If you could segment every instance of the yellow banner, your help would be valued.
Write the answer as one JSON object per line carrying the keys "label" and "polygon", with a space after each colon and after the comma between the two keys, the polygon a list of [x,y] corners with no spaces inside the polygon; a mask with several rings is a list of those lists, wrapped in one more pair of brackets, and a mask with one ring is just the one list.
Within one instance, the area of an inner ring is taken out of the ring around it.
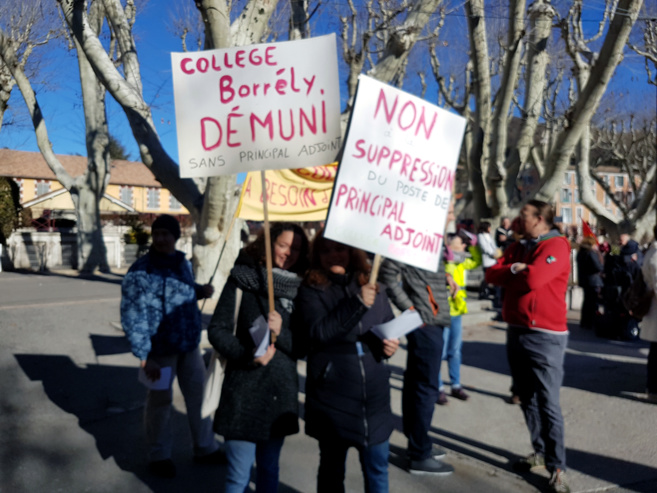
{"label": "yellow banner", "polygon": [[[267,192],[269,221],[325,221],[330,201],[331,194],[337,170],[337,162],[323,166],[284,170],[265,170],[265,179]],[[237,211],[237,217],[249,220],[264,221],[263,213],[261,172],[249,172],[244,183]]]}

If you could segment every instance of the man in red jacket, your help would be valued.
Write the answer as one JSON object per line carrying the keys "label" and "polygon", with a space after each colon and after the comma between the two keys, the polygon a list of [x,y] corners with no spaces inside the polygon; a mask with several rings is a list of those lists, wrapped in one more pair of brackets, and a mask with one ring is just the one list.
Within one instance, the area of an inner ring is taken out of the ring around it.
{"label": "man in red jacket", "polygon": [[551,492],[570,492],[565,480],[565,460],[564,427],[559,397],[564,372],[563,365],[568,332],[565,300],[570,270],[570,242],[553,228],[554,209],[548,204],[534,199],[522,208],[520,216],[526,239],[514,243],[506,249],[502,258],[486,272],[486,282],[505,286],[502,316],[509,326],[507,336],[507,349],[512,378],[520,399],[534,450],[533,454],[514,465],[515,470],[526,471],[546,467],[551,474],[550,483]]}

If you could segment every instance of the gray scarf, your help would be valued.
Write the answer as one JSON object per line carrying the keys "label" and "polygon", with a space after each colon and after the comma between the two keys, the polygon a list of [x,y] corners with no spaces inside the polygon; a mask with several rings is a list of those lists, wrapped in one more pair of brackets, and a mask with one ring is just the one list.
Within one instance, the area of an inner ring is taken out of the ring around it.
{"label": "gray scarf", "polygon": [[[293,308],[293,301],[296,295],[302,279],[294,273],[276,267],[272,269],[274,292],[274,297],[280,300],[281,304],[287,311],[291,313]],[[266,268],[259,266],[255,267],[250,265],[240,264],[236,264],[231,271],[231,275],[236,281],[239,288],[245,291],[250,291],[262,294],[267,294]]]}

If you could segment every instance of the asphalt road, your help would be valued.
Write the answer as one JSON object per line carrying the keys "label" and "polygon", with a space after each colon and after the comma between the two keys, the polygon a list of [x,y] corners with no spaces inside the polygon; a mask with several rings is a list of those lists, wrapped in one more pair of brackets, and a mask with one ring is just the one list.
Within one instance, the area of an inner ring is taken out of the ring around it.
{"label": "asphalt road", "polygon": [[[47,492],[221,492],[225,470],[223,466],[198,466],[191,462],[191,447],[181,396],[176,392],[176,410],[173,417],[177,448],[174,457],[179,473],[175,480],[154,479],[147,473],[141,422],[145,390],[137,381],[136,360],[130,353],[119,326],[120,274],[81,279],[62,273],[40,274],[1,272],[0,277],[0,383],[0,493]],[[647,348],[642,342],[627,343],[600,339],[573,326],[566,361],[566,378],[562,392],[570,482],[573,492],[657,492],[657,406],[642,402]],[[505,324],[480,324],[483,315],[475,310],[465,321],[462,378],[472,397],[467,403],[452,399],[447,406],[435,408],[432,437],[449,452],[446,460],[457,469],[450,477],[411,476],[404,469],[405,440],[400,431],[400,389],[406,353],[401,349],[391,361],[393,410],[399,421],[391,440],[390,488],[392,492],[537,492],[545,486],[546,478],[538,473],[520,477],[511,472],[509,462],[530,451],[528,436],[519,408],[505,403],[510,382],[504,352]],[[281,492],[314,492],[318,457],[317,443],[301,433],[286,440],[281,460]],[[349,453],[346,491],[364,491],[356,454]],[[305,368],[302,361],[299,366],[302,382]]]}

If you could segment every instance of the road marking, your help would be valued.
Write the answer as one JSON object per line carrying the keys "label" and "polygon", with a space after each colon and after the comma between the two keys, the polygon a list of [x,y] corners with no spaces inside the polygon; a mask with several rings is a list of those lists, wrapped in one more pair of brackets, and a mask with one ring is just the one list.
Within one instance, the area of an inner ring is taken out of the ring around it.
{"label": "road marking", "polygon": [[25,308],[40,307],[59,306],[70,305],[74,305],[90,303],[101,302],[115,302],[120,301],[120,298],[116,297],[112,298],[92,299],[87,300],[65,301],[60,302],[44,303],[36,303],[19,305],[7,306],[0,306],[0,311],[4,310]]}

